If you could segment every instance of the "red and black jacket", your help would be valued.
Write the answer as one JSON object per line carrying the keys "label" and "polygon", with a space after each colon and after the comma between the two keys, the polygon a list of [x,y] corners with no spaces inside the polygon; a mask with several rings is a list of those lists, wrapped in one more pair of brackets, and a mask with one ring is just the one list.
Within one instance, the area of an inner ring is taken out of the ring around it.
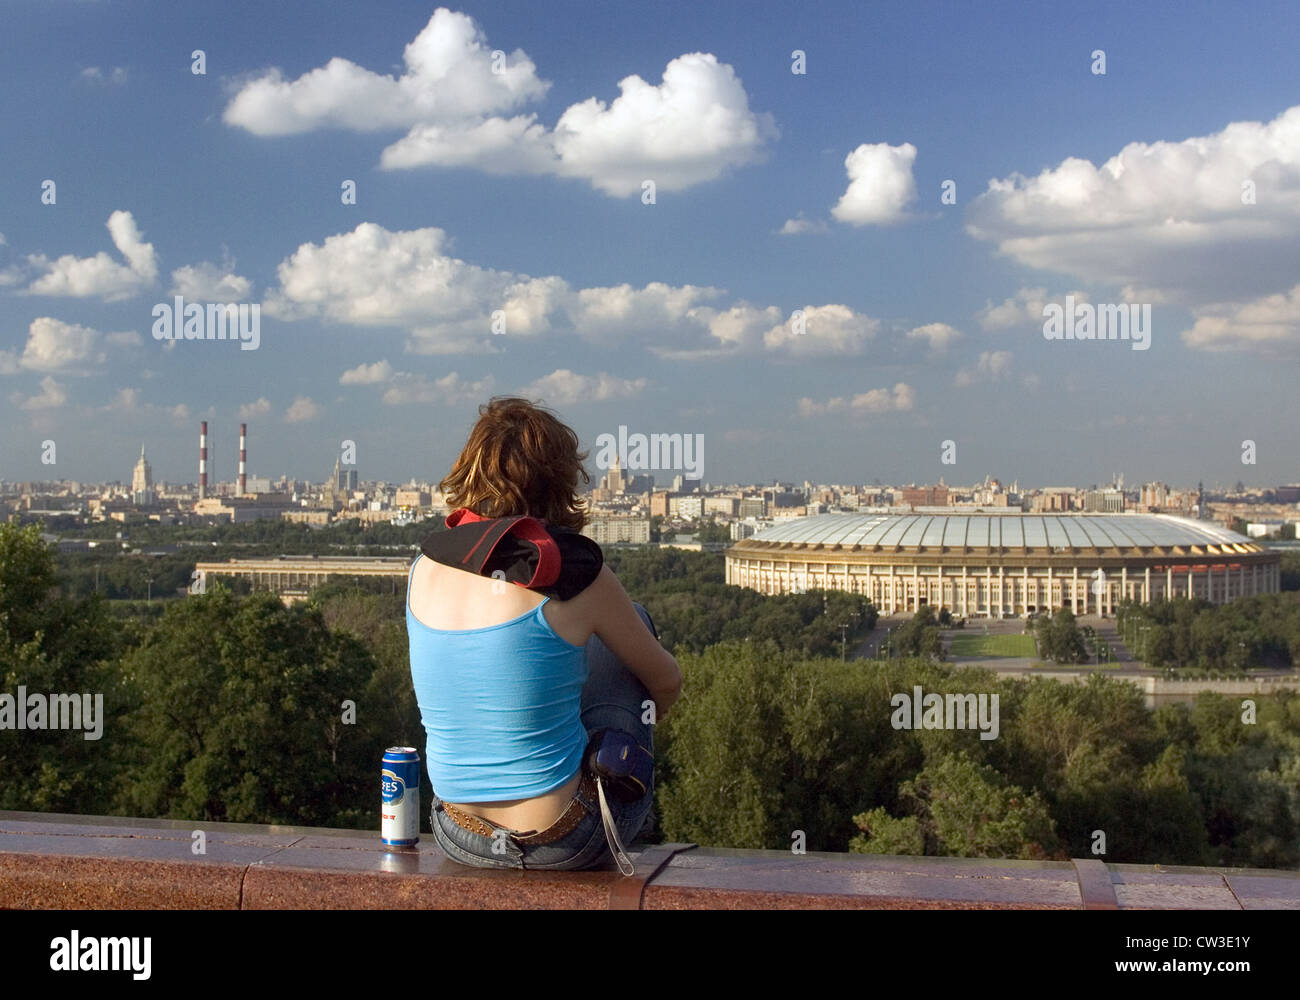
{"label": "red and black jacket", "polygon": [[595,541],[571,529],[549,525],[543,520],[527,516],[484,518],[465,508],[459,508],[446,518],[446,530],[430,534],[421,543],[421,552],[433,561],[487,577],[499,574],[499,579],[566,601],[580,593],[595,580],[603,565],[603,552]]}

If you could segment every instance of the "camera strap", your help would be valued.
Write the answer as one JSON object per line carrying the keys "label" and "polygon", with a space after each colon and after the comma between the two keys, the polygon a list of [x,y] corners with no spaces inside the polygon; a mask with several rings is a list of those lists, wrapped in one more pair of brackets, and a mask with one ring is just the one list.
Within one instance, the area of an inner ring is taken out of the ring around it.
{"label": "camera strap", "polygon": [[606,798],[603,778],[597,773],[596,780],[602,821],[608,844],[621,872],[628,877],[635,875],[635,868],[626,853]]}

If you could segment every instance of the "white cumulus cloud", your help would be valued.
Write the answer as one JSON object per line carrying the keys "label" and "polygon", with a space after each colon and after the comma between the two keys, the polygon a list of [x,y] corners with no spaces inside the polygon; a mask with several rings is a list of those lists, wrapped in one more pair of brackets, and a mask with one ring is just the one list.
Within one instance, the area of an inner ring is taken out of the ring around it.
{"label": "white cumulus cloud", "polygon": [[909,384],[899,382],[892,388],[877,388],[849,397],[833,397],[823,401],[804,397],[797,402],[800,415],[807,418],[831,415],[843,415],[858,416],[896,411],[910,411],[915,405],[915,391]]}
{"label": "white cumulus cloud", "polygon": [[218,265],[205,261],[195,265],[187,265],[172,271],[172,286],[170,294],[183,296],[188,301],[223,303],[248,302],[252,288],[251,282],[248,278],[235,274],[230,265]]}
{"label": "white cumulus cloud", "polygon": [[605,401],[631,398],[642,393],[648,384],[648,380],[644,378],[629,379],[617,377],[603,372],[593,375],[582,375],[567,369],[559,369],[528,384],[519,394],[528,398],[539,399],[552,406],[568,406],[576,403]]}
{"label": "white cumulus cloud", "polygon": [[352,369],[347,370],[340,376],[339,383],[346,385],[358,385],[379,384],[392,380],[395,371],[386,359],[372,364],[362,364]]}
{"label": "white cumulus cloud", "polygon": [[290,82],[276,68],[242,86],[224,112],[223,121],[259,136],[289,135],[330,127],[366,132],[440,122],[457,123],[469,117],[505,111],[544,96],[550,84],[537,78],[532,61],[518,49],[494,67],[493,51],[470,16],[440,7],[403,53],[405,71],[398,77],[377,73],[338,57]]}
{"label": "white cumulus cloud", "polygon": [[1211,351],[1234,350],[1250,350],[1264,355],[1293,357],[1300,353],[1300,284],[1285,292],[1242,303],[1222,303],[1205,306],[1194,310],[1194,325],[1180,334],[1183,342],[1191,348]]}
{"label": "white cumulus cloud", "polygon": [[787,219],[779,231],[778,235],[821,235],[829,232],[829,226],[824,220],[808,219],[800,212],[796,217]]}
{"label": "white cumulus cloud", "polygon": [[19,393],[11,394],[11,401],[21,409],[29,411],[37,411],[61,408],[67,402],[67,394],[63,386],[56,381],[52,376],[47,376],[40,381],[40,392],[26,397]]}
{"label": "white cumulus cloud", "polygon": [[[362,223],[354,231],[328,237],[322,245],[306,243],[278,266],[279,287],[269,292],[263,306],[268,315],[287,320],[317,317],[351,325],[401,327],[410,333],[409,347],[418,353],[493,351],[492,311],[512,307],[519,317],[528,311],[522,303],[533,290],[531,278],[469,264],[448,254],[449,240],[445,231],[434,227],[393,233],[374,223]],[[528,333],[529,324],[523,321],[511,333]]]}
{"label": "white cumulus cloud", "polygon": [[930,357],[936,357],[945,354],[948,348],[962,336],[961,332],[948,324],[940,323],[931,323],[911,329],[905,335],[907,339],[923,341],[928,345]]}
{"label": "white cumulus cloud", "polygon": [[860,145],[846,156],[845,165],[850,184],[831,214],[839,221],[857,226],[872,225],[888,225],[904,221],[908,216],[907,210],[916,197],[916,187],[912,170],[917,153],[916,147],[909,143],[896,146],[880,143]]}
{"label": "white cumulus cloud", "polygon": [[285,422],[290,423],[300,423],[309,422],[318,418],[322,412],[322,408],[309,397],[297,397],[288,408],[285,415]]}
{"label": "white cumulus cloud", "polygon": [[820,306],[807,305],[802,308],[802,328],[797,324],[794,317],[788,322],[774,326],[764,334],[764,344],[768,349],[783,350],[795,355],[857,355],[863,353],[880,328],[880,322],[843,304],[829,304]]}
{"label": "white cumulus cloud", "polygon": [[1024,265],[1127,289],[1124,301],[1168,302],[1194,306],[1277,293],[1294,283],[1294,261],[1300,258],[1300,106],[1294,106],[1267,123],[1235,121],[1216,133],[1177,141],[1131,142],[1099,167],[1074,156],[1030,178],[1018,173],[990,181],[987,190],[973,201],[967,214],[967,231]]}
{"label": "white cumulus cloud", "polygon": [[[727,305],[725,289],[655,282],[573,289],[559,276],[532,277],[465,262],[451,255],[449,236],[438,228],[393,232],[373,223],[362,223],[353,231],[327,237],[321,244],[305,243],[278,265],[279,286],[268,291],[262,306],[267,314],[286,321],[317,318],[359,327],[395,327],[408,332],[407,349],[418,354],[500,353],[511,338],[570,333],[596,345],[610,346],[635,341],[666,360],[691,360],[767,352],[803,356],[861,355],[878,332],[881,322],[842,304],[804,305],[801,327],[776,306],[759,306],[740,300]],[[343,373],[342,384],[382,382],[399,373],[362,367]]]}
{"label": "white cumulus cloud", "polygon": [[125,259],[125,264],[119,263],[102,251],[89,258],[79,258],[74,255],[64,255],[53,261],[41,254],[28,255],[28,266],[44,273],[33,281],[27,290],[34,294],[75,297],[98,297],[110,302],[131,297],[154,283],[158,272],[157,258],[152,244],[145,242],[130,211],[117,210],[108,218],[107,227],[114,244]]}
{"label": "white cumulus cloud", "polygon": [[975,365],[958,371],[954,379],[954,384],[958,386],[969,386],[978,381],[997,381],[1009,372],[1013,356],[1010,351],[993,351],[991,352],[981,352]]}
{"label": "white cumulus cloud", "polygon": [[322,128],[342,128],[360,132],[407,129],[407,135],[382,151],[380,166],[391,169],[431,166],[473,168],[495,174],[546,174],[583,179],[610,196],[640,194],[643,180],[652,179],[659,190],[672,191],[717,178],[730,168],[755,161],[778,132],[770,115],[750,112],[746,92],[732,68],[708,53],[686,53],[668,63],[659,86],[632,75],[618,82],[620,95],[608,104],[593,96],[564,110],[552,129],[536,121],[536,114],[514,114],[526,104],[542,99],[550,86],[524,51],[493,50],[483,32],[468,15],[439,8],[404,52],[405,71],[398,77],[374,72],[339,56],[291,81],[275,68],[242,85],[223,113],[224,122],[261,136],[298,134]]}
{"label": "white cumulus cloud", "polygon": [[238,410],[238,416],[241,421],[253,420],[270,414],[273,406],[265,397],[261,397],[253,403],[241,404]]}
{"label": "white cumulus cloud", "polygon": [[[106,338],[94,329],[76,324],[67,323],[51,317],[38,317],[30,323],[26,342],[21,354],[14,351],[0,352],[0,374],[15,374],[22,370],[73,375],[93,375],[107,359],[103,348]],[[113,339],[132,335],[112,334]]]}
{"label": "white cumulus cloud", "polygon": [[594,97],[568,107],[551,130],[537,122],[534,114],[421,125],[384,151],[380,164],[387,169],[425,166],[472,167],[494,174],[548,174],[586,180],[601,192],[618,197],[642,194],[644,181],[654,181],[656,192],[681,190],[722,176],[727,170],[760,160],[766,143],[779,134],[770,115],[750,111],[746,91],[732,68],[709,53],[690,53],[670,60],[657,87],[632,74],[619,82],[620,95],[607,105]]}
{"label": "white cumulus cloud", "polygon": [[[978,312],[976,318],[983,329],[988,331],[1029,327],[1041,328],[1045,318],[1044,308],[1049,302],[1064,306],[1065,294],[1049,298],[1045,287],[1020,288],[1014,295],[1005,299],[996,306],[990,299],[984,308]],[[1086,292],[1075,290],[1069,293],[1077,304],[1090,302]]]}

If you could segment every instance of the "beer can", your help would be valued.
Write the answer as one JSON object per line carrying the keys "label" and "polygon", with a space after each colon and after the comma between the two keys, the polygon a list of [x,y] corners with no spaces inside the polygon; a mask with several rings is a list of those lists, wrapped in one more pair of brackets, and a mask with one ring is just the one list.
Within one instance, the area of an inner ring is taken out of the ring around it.
{"label": "beer can", "polygon": [[420,816],[419,805],[420,759],[417,750],[411,747],[390,747],[383,756],[381,770],[381,842],[387,845],[398,846],[416,845],[419,839]]}

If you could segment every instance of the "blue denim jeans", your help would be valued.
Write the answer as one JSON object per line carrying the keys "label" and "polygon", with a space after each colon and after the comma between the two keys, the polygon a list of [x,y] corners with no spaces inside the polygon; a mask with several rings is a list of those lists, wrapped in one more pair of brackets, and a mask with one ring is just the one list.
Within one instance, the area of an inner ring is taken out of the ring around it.
{"label": "blue denim jeans", "polygon": [[[521,845],[510,836],[518,832],[484,820],[493,830],[493,836],[477,834],[461,827],[445,813],[440,799],[434,795],[431,817],[434,839],[448,858],[469,866],[487,868],[574,870],[591,868],[613,861],[601,818],[599,801],[589,801],[579,794],[587,813],[575,829],[557,841],[542,845]],[[630,733],[653,754],[653,727],[642,722],[643,703],[651,698],[646,688],[593,633],[587,644],[588,676],[581,697],[581,720],[589,735],[602,728],[620,728]],[[653,775],[649,790],[640,800],[628,803],[619,801],[607,794],[606,799],[623,844],[629,847],[643,826],[653,803]],[[644,623],[655,633],[652,619],[641,604],[633,604]]]}

